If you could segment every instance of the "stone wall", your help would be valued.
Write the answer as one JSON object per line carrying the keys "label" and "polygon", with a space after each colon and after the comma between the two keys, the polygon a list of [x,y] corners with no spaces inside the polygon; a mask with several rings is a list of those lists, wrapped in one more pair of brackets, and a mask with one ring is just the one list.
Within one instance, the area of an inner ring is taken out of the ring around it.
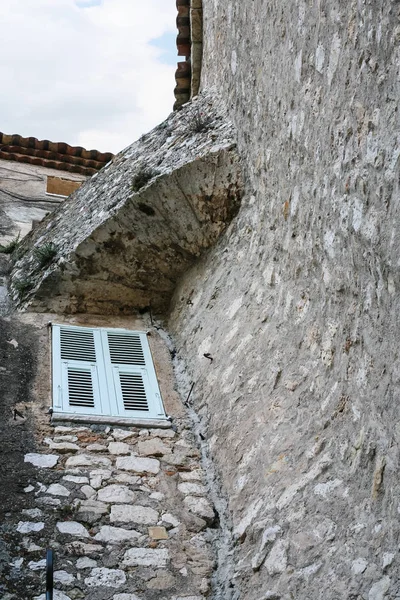
{"label": "stone wall", "polygon": [[[234,129],[227,119],[223,105],[215,103],[211,97],[204,95],[195,102],[167,120],[116,156],[107,166],[91,178],[40,225],[18,249],[18,259],[12,273],[14,296],[19,305],[36,311],[64,313],[127,314],[150,307],[157,313],[165,312],[179,278],[205,250],[214,244],[238,210],[242,193],[241,167],[236,150]],[[38,253],[49,245],[56,250],[47,262],[38,260]]]}
{"label": "stone wall", "polygon": [[233,589],[220,580],[220,597],[246,600],[367,599],[398,598],[400,586],[398,543],[400,531],[399,438],[399,256],[400,252],[399,177],[399,6],[397,2],[288,0],[251,2],[203,0],[204,26],[203,88],[222,91],[239,134],[239,152],[245,160],[247,192],[239,213],[217,246],[186,275],[175,296],[170,322],[178,350],[177,372],[183,390],[195,381],[191,402],[219,474],[221,493],[227,499],[226,532],[231,534]]}
{"label": "stone wall", "polygon": [[[45,549],[52,548],[55,554],[55,600],[155,600],[160,597],[170,600],[204,600],[210,591],[215,559],[214,545],[219,536],[217,515],[209,498],[207,483],[208,475],[201,465],[201,455],[184,408],[175,389],[167,337],[143,319],[104,318],[87,315],[72,317],[51,314],[11,313],[0,321],[1,334],[0,353],[1,418],[0,443],[2,448],[0,502],[0,597],[4,600],[45,600]],[[50,423],[49,409],[51,403],[50,349],[50,321],[78,325],[128,328],[150,331],[149,341],[165,409],[173,421],[164,423],[164,428],[91,425],[70,422]]]}

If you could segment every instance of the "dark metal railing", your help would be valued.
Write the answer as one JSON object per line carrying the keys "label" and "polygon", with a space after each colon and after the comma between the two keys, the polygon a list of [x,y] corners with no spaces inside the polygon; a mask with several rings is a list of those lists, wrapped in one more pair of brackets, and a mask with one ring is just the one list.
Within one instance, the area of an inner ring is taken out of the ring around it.
{"label": "dark metal railing", "polygon": [[53,600],[53,561],[54,559],[53,550],[47,548],[46,557],[46,600]]}

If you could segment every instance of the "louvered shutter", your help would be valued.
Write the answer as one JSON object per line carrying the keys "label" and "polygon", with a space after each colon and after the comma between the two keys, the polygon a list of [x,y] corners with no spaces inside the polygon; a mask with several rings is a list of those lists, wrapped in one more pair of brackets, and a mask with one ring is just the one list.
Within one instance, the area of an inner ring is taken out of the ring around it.
{"label": "louvered shutter", "polygon": [[107,385],[104,372],[103,357],[100,332],[94,329],[53,325],[53,408],[55,412],[94,415],[110,414],[110,407],[107,393]]}
{"label": "louvered shutter", "polygon": [[140,419],[155,419],[166,418],[146,334],[142,332],[134,332],[126,330],[90,328],[58,325],[53,325],[53,409],[55,413],[106,416]]}
{"label": "louvered shutter", "polygon": [[108,374],[108,383],[112,385],[116,399],[118,414],[123,417],[142,418],[161,418],[165,416],[147,337],[145,333],[122,330],[102,330],[102,337],[106,370]]}

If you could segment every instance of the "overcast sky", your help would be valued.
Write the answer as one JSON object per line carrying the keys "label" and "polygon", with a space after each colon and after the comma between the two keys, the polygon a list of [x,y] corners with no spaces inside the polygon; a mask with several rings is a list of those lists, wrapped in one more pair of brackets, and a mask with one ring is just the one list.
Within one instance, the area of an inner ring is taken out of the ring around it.
{"label": "overcast sky", "polygon": [[118,152],[165,118],[171,112],[174,101],[174,73],[178,59],[176,55],[176,0],[0,0],[0,17],[2,24],[0,43],[0,72],[2,92],[0,98],[0,131],[82,146],[89,149]]}

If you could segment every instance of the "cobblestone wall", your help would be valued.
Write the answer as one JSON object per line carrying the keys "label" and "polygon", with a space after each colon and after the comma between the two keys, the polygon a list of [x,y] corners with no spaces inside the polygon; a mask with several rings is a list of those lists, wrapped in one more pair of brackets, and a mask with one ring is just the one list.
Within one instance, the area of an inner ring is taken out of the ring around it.
{"label": "cobblestone wall", "polygon": [[190,379],[180,375],[182,385],[196,382],[191,399],[200,419],[199,427],[215,460],[231,520],[233,591],[221,584],[221,597],[245,600],[368,599],[398,598],[400,593],[399,540],[400,485],[398,479],[399,455],[399,239],[399,4],[391,1],[229,1],[205,0],[203,87],[222,92],[239,133],[239,150],[245,161],[247,193],[238,216],[218,246],[187,275],[177,293],[170,322],[180,355],[192,373]]}

